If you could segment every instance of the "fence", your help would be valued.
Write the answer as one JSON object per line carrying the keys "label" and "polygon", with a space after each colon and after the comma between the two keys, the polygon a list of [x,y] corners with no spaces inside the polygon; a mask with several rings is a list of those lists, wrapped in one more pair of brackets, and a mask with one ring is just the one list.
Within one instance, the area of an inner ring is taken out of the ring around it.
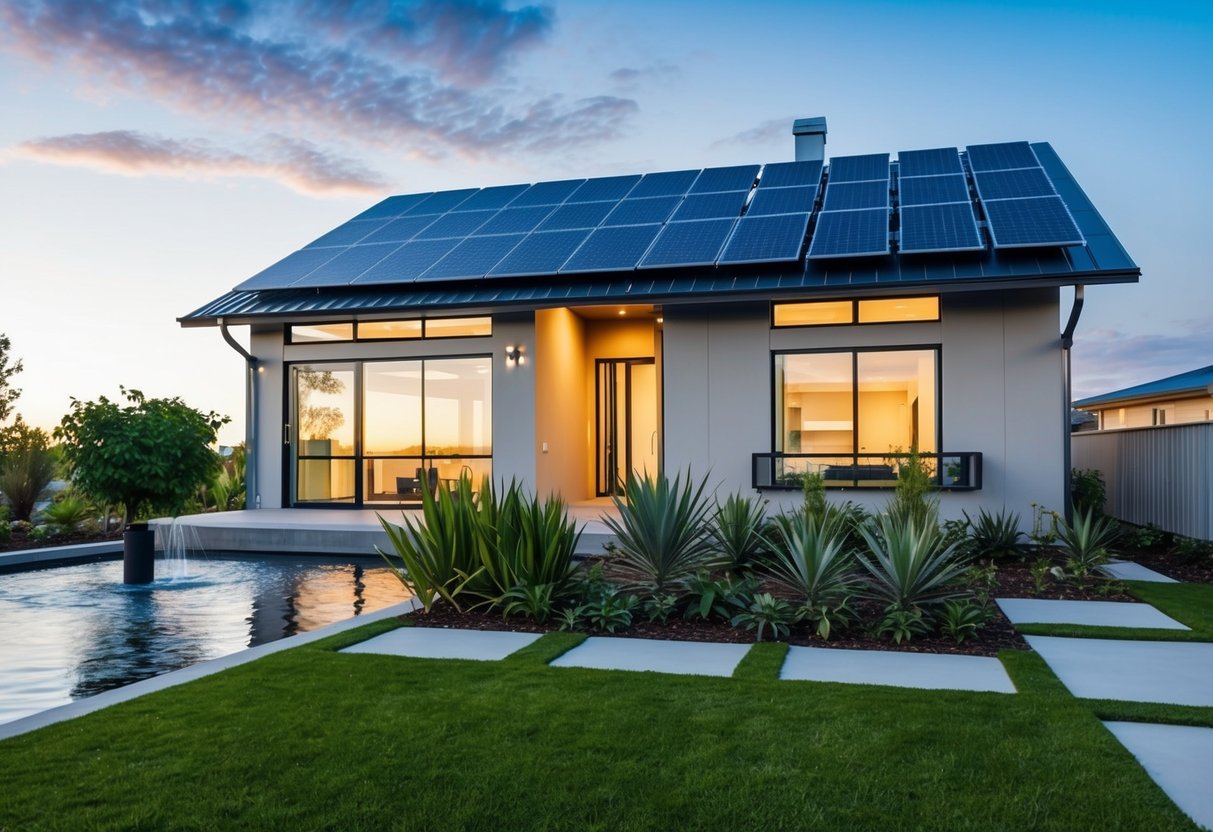
{"label": "fence", "polygon": [[1205,540],[1213,540],[1213,421],[1152,427],[1072,433],[1072,464],[1075,468],[1100,470],[1107,487],[1106,511],[1119,519],[1139,525],[1150,523],[1166,531]]}

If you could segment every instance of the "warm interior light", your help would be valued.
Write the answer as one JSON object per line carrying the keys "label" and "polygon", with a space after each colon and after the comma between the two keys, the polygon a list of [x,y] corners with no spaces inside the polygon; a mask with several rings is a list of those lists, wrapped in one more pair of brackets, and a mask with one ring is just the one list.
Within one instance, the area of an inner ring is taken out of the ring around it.
{"label": "warm interior light", "polygon": [[664,319],[663,315],[656,318],[657,323],[664,323]]}
{"label": "warm interior light", "polygon": [[621,308],[618,312],[619,315],[622,316],[626,315],[626,310],[622,309]]}

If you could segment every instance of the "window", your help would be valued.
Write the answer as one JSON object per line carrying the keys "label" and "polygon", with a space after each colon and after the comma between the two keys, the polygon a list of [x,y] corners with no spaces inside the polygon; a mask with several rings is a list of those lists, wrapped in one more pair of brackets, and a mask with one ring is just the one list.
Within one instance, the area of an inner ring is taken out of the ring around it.
{"label": "window", "polygon": [[788,327],[882,323],[914,321],[936,321],[940,319],[939,296],[922,297],[789,303],[774,303],[772,323],[774,327]]}
{"label": "window", "polygon": [[896,481],[896,455],[915,448],[924,453],[937,453],[940,430],[938,348],[888,350],[782,353],[774,354],[775,398],[774,451],[805,456],[785,460],[788,466],[822,474],[828,485],[854,485],[858,479],[869,485],[891,485]]}
{"label": "window", "polygon": [[1167,413],[1165,408],[1152,408],[1152,424],[1155,426],[1167,425]]}
{"label": "window", "polygon": [[423,488],[452,488],[462,475],[469,475],[476,484],[491,472],[492,446],[492,409],[491,356],[462,357],[298,366],[292,368],[295,460],[294,503],[395,503],[420,501]]}
{"label": "window", "polygon": [[401,340],[426,338],[479,337],[492,335],[492,319],[488,315],[482,317],[407,319],[384,321],[367,321],[287,325],[288,342],[293,344],[327,342],[382,340]]}

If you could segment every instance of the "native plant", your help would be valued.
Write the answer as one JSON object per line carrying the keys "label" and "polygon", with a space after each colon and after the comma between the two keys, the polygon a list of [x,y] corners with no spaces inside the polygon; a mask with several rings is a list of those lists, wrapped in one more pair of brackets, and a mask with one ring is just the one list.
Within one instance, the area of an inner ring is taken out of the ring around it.
{"label": "native plant", "polygon": [[1103,516],[1106,499],[1106,487],[1103,477],[1102,472],[1096,469],[1071,469],[1071,497],[1074,513],[1090,514],[1096,516]]}
{"label": "native plant", "polygon": [[684,584],[687,604],[684,616],[688,619],[700,618],[706,620],[716,617],[728,620],[737,609],[745,608],[749,604],[751,596],[757,588],[756,582],[750,577],[740,578],[730,575],[714,579],[709,572],[703,571],[687,578]]}
{"label": "native plant", "polygon": [[823,475],[819,472],[813,471],[807,471],[804,475],[802,486],[803,494],[803,511],[808,516],[818,518],[822,517],[826,512],[828,505]]}
{"label": "native plant", "polygon": [[499,498],[487,477],[480,490],[477,530],[485,539],[478,549],[483,560],[485,575],[494,585],[497,599],[512,598],[511,610],[518,611],[534,610],[530,617],[545,616],[543,605],[535,602],[545,594],[549,600],[565,597],[571,589],[576,570],[573,557],[580,535],[562,500],[556,497],[541,498],[526,495],[519,484],[512,481]]}
{"label": "native plant", "polygon": [[0,491],[8,502],[16,519],[29,521],[38,500],[42,497],[54,476],[54,463],[46,447],[44,435],[42,441],[29,442],[9,452],[0,463]]}
{"label": "native plant", "polygon": [[889,610],[908,610],[925,605],[938,604],[967,592],[956,584],[969,568],[967,560],[955,545],[944,545],[938,526],[933,523],[921,525],[911,517],[886,514],[859,529],[868,549],[867,554],[857,553],[856,557],[868,574],[867,591],[872,597],[883,600]]}
{"label": "native plant", "polygon": [[943,634],[954,639],[959,644],[976,636],[981,627],[989,620],[990,612],[986,607],[974,600],[950,600],[944,602],[939,612],[938,619],[939,627]]}
{"label": "native plant", "polygon": [[996,559],[1009,559],[1021,557],[1024,552],[1023,540],[1025,534],[1019,529],[1020,517],[1017,513],[1007,513],[1005,509],[993,514],[987,512],[985,508],[980,508],[976,519],[970,518],[967,512],[962,512],[969,527],[969,549],[974,556]]}
{"label": "native plant", "polygon": [[764,542],[771,554],[762,569],[770,579],[793,596],[801,605],[814,606],[830,605],[850,594],[855,587],[854,562],[847,547],[841,516],[825,514],[817,516],[796,512],[776,515],[772,520],[770,529],[764,536]]}
{"label": "native plant", "polygon": [[909,453],[898,457],[897,480],[893,497],[885,513],[907,520],[913,521],[919,528],[929,525],[938,525],[938,498],[934,492],[934,480],[932,472],[916,447],[912,447]]}
{"label": "native plant", "polygon": [[876,627],[877,636],[889,636],[895,643],[900,644],[904,641],[909,641],[915,636],[927,635],[930,631],[930,622],[925,618],[922,609],[888,608]]}
{"label": "native plant", "polygon": [[1080,580],[1084,580],[1107,561],[1110,555],[1109,548],[1116,540],[1119,534],[1119,525],[1115,519],[1088,511],[1075,513],[1071,522],[1059,522],[1057,527],[1058,547],[1065,558],[1067,571]]}
{"label": "native plant", "polygon": [[580,617],[596,630],[613,633],[631,626],[635,612],[640,605],[639,598],[633,594],[626,594],[612,587],[579,608]]}
{"label": "native plant", "polygon": [[99,512],[86,500],[76,495],[66,494],[60,499],[52,503],[42,511],[41,516],[44,522],[66,531],[75,530],[80,524],[99,516]]}
{"label": "native plant", "polygon": [[671,593],[655,594],[644,600],[642,607],[650,622],[657,622],[666,623],[670,617],[676,612],[681,600],[678,595]]}
{"label": "native plant", "polygon": [[734,494],[728,497],[724,503],[718,503],[712,517],[711,533],[714,551],[729,568],[735,570],[748,566],[760,551],[762,546],[761,530],[765,520],[765,501]]}
{"label": "native plant", "polygon": [[1047,558],[1042,557],[1035,559],[1029,568],[1029,573],[1033,583],[1033,594],[1038,595],[1043,593],[1052,574],[1052,562]]}
{"label": "native plant", "polygon": [[795,617],[792,607],[787,602],[768,593],[757,593],[743,610],[732,617],[731,622],[733,626],[741,625],[747,629],[756,631],[756,641],[762,641],[764,632],[769,629],[774,640],[787,637]]}
{"label": "native plant", "polygon": [[655,477],[647,473],[639,478],[633,470],[628,476],[623,500],[617,496],[613,498],[620,517],[604,517],[604,521],[618,539],[617,565],[631,585],[645,588],[654,594],[671,591],[700,570],[709,569],[718,564],[707,522],[711,507],[704,494],[707,479],[693,484],[689,470],[684,481],[680,473],[671,481],[661,472]]}

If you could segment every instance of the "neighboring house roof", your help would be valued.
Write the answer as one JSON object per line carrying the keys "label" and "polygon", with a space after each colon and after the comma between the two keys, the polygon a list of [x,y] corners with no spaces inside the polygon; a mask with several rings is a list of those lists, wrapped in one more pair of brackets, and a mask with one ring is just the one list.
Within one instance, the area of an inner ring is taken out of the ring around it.
{"label": "neighboring house roof", "polygon": [[379,312],[685,300],[888,294],[1136,281],[1140,272],[1048,143],[1015,143],[905,152],[891,163],[887,154],[831,158],[827,167],[818,162],[777,163],[451,191],[388,198],[180,320],[187,325]]}
{"label": "neighboring house roof", "polygon": [[1209,395],[1213,381],[1213,365],[1205,367],[1157,380],[1111,392],[1083,399],[1074,403],[1075,408],[1093,408],[1119,404],[1139,400],[1169,398],[1183,398],[1192,396]]}

